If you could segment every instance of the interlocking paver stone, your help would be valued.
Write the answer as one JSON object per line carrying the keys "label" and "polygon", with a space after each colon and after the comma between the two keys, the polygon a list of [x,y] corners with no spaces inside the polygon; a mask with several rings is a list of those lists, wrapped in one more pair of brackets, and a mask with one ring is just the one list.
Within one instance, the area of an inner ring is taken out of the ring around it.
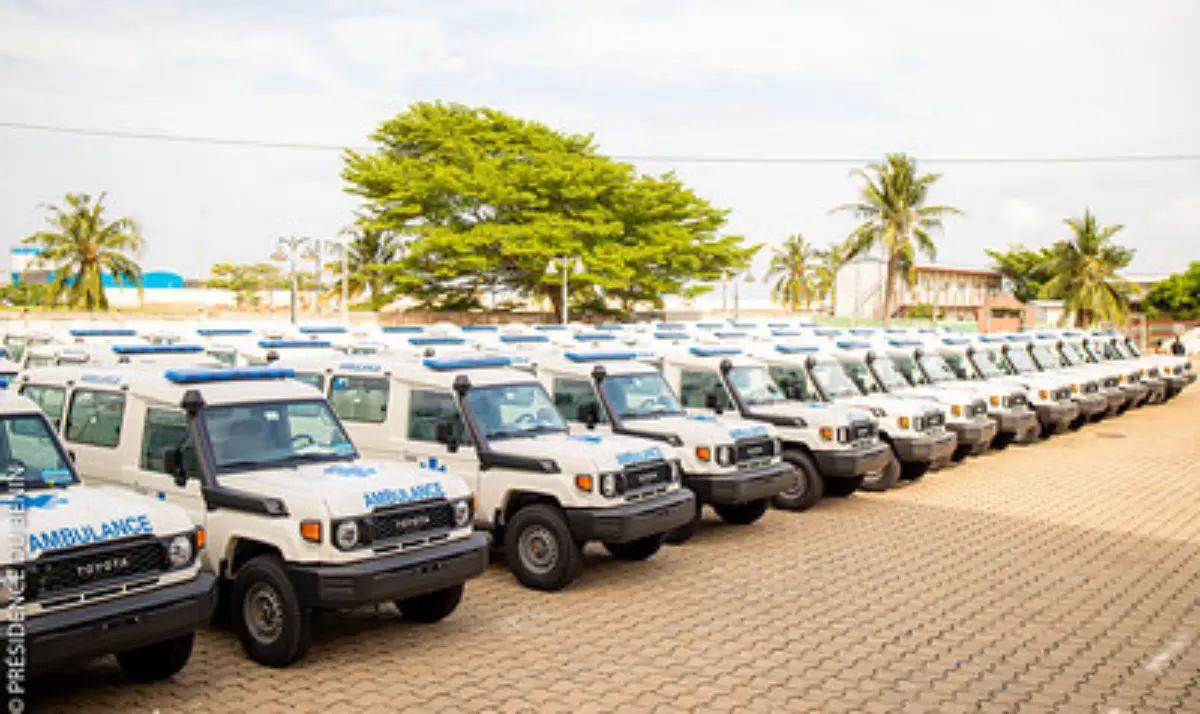
{"label": "interlocking paver stone", "polygon": [[387,606],[321,617],[309,659],[291,669],[273,670],[250,664],[226,629],[201,632],[190,666],[169,683],[139,686],[126,683],[110,659],[39,682],[38,711],[91,712],[311,711],[602,712],[649,711],[1022,711],[1200,712],[1200,391],[1198,387],[1168,405],[1147,408],[1031,447],[1016,447],[966,462],[889,493],[829,499],[807,514],[772,512],[757,525],[741,528],[709,523],[690,544],[666,549],[646,564],[617,563],[590,547],[584,577],[568,591],[553,596],[524,590],[498,565],[470,586],[461,609],[439,626],[411,626]]}

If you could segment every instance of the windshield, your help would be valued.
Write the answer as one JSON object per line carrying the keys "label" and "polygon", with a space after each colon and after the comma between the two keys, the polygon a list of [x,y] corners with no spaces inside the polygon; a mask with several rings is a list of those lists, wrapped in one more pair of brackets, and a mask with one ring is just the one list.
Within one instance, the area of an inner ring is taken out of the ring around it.
{"label": "windshield", "polygon": [[989,350],[985,352],[977,352],[972,355],[972,362],[985,378],[994,378],[1017,373],[1005,356],[998,351]]}
{"label": "windshield", "polygon": [[735,367],[728,372],[727,382],[745,406],[754,406],[772,404],[786,399],[784,393],[774,381],[765,367]]}
{"label": "windshield", "polygon": [[814,382],[827,397],[832,398],[858,396],[863,394],[847,374],[847,371],[839,361],[818,361],[810,366],[810,373]]}
{"label": "windshield", "polygon": [[464,406],[486,439],[502,439],[567,431],[567,425],[540,384],[517,384],[491,387],[481,387],[470,389],[463,401]]}
{"label": "windshield", "polygon": [[643,418],[682,413],[683,409],[662,376],[656,373],[647,374],[607,376],[600,383],[600,388],[611,407],[621,419]]}
{"label": "windshield", "polygon": [[357,458],[357,452],[344,432],[329,406],[324,400],[257,403],[209,407],[201,411],[205,432],[211,445],[217,470],[240,470],[288,465],[312,461],[340,460]]}
{"label": "windshield", "polygon": [[1065,366],[1065,362],[1061,356],[1049,350],[1043,345],[1033,345],[1030,350],[1040,370],[1050,370]]}
{"label": "windshield", "polygon": [[17,492],[73,483],[77,480],[49,426],[43,416],[31,414],[0,418],[0,490],[7,492]]}
{"label": "windshield", "polygon": [[865,363],[859,362],[845,362],[843,365],[844,371],[858,388],[861,393],[877,393],[883,391],[881,384]]}
{"label": "windshield", "polygon": [[1027,373],[1039,371],[1037,367],[1033,362],[1028,352],[1023,348],[1013,348],[1005,351],[1005,357],[1013,368],[1017,371],[1023,373]]}
{"label": "windshield", "polygon": [[1138,348],[1130,342],[1122,342],[1120,344],[1124,352],[1128,353],[1131,357],[1140,358],[1142,355]]}
{"label": "windshield", "polygon": [[[944,357],[945,363],[954,373],[958,379],[965,380],[977,380],[981,379],[980,373],[982,370],[977,371],[975,363],[962,354],[949,354]],[[987,367],[994,373],[989,376],[1001,376],[1000,371],[993,365],[988,362]]]}
{"label": "windshield", "polygon": [[937,383],[956,381],[960,379],[967,379],[965,376],[960,377],[957,371],[952,369],[940,355],[934,354],[925,354],[920,357],[920,363],[926,373],[931,381]]}
{"label": "windshield", "polygon": [[902,384],[898,382],[893,386],[893,379],[882,374],[880,365],[885,364],[888,360],[875,360],[874,365],[881,380],[891,389],[897,389],[913,385],[925,385],[930,382],[920,369],[914,359],[910,357],[898,357],[892,359],[889,367],[901,377]]}
{"label": "windshield", "polygon": [[1061,348],[1063,355],[1071,364],[1077,365],[1094,362],[1097,361],[1089,354],[1085,350],[1080,344],[1063,342]]}
{"label": "windshield", "polygon": [[812,386],[806,372],[800,366],[788,366],[776,365],[770,367],[770,373],[772,378],[780,387],[788,399],[802,401],[817,401],[819,398]]}

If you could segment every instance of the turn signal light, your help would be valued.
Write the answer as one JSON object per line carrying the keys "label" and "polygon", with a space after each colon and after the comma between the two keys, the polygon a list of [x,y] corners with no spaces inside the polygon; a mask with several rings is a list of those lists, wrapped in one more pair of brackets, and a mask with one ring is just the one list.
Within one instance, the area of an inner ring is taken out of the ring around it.
{"label": "turn signal light", "polygon": [[206,544],[206,531],[202,528],[197,528],[195,536],[196,549],[199,550],[204,548]]}
{"label": "turn signal light", "polygon": [[301,522],[300,527],[300,534],[304,540],[315,543],[320,543],[322,539],[322,533],[321,522],[313,520],[306,520]]}
{"label": "turn signal light", "polygon": [[593,492],[593,477],[589,475],[577,475],[575,478],[575,484],[578,489],[585,492]]}
{"label": "turn signal light", "polygon": [[696,450],[696,454],[698,459],[704,462],[710,462],[712,455],[710,447],[698,447]]}

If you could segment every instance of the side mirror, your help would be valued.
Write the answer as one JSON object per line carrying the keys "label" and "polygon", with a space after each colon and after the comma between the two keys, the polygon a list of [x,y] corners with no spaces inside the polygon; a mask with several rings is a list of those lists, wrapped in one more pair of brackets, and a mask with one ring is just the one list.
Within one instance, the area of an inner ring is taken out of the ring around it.
{"label": "side mirror", "polygon": [[72,463],[76,463],[76,453],[72,450],[68,450],[67,453],[68,458]]}
{"label": "side mirror", "polygon": [[718,415],[720,415],[724,412],[719,399],[715,393],[708,393],[705,400],[706,408],[713,411]]}
{"label": "side mirror", "polygon": [[456,437],[453,423],[449,421],[443,421],[438,423],[436,430],[436,438],[438,442],[444,444],[449,453],[456,453],[458,450],[458,441]]}
{"label": "side mirror", "polygon": [[182,450],[177,447],[163,449],[163,460],[164,470],[173,477],[176,485],[182,488],[186,485],[187,478],[183,463]]}
{"label": "side mirror", "polygon": [[597,404],[593,402],[591,403],[580,404],[577,408],[576,413],[577,420],[585,424],[588,430],[594,430],[599,421],[599,409]]}

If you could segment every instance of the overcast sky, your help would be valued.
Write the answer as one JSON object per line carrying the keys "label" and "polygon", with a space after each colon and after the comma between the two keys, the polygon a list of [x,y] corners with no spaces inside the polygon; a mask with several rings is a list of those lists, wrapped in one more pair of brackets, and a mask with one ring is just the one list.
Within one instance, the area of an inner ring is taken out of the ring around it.
{"label": "overcast sky", "polygon": [[[872,157],[899,150],[921,157],[1200,154],[1199,3],[1192,0],[1055,0],[859,2],[845,0],[580,2],[562,0],[403,2],[339,0],[331,2],[134,0],[0,0],[0,120],[105,129],[358,146],[379,122],[415,101],[439,99],[498,108],[573,132],[593,132],[604,152],[620,155],[811,157]],[[0,128],[0,244],[10,246],[42,225],[38,204],[72,191],[109,192],[112,211],[139,219],[148,243],[142,266],[201,277],[215,261],[264,261],[279,235],[330,236],[350,221],[355,202],[341,190],[339,153],[188,145],[37,133]],[[984,249],[1016,242],[1043,246],[1062,236],[1061,219],[1091,206],[1102,222],[1124,223],[1123,242],[1137,249],[1136,273],[1169,272],[1200,256],[1200,162],[1105,165],[939,165],[926,161],[922,168],[945,172],[933,199],[961,207],[968,216],[950,221],[939,245],[939,263],[982,267]],[[703,195],[733,212],[727,229],[769,245],[798,230],[819,246],[846,235],[850,219],[826,215],[830,206],[854,199],[855,186],[842,165],[674,165],[642,162],[644,172],[674,169]]]}

